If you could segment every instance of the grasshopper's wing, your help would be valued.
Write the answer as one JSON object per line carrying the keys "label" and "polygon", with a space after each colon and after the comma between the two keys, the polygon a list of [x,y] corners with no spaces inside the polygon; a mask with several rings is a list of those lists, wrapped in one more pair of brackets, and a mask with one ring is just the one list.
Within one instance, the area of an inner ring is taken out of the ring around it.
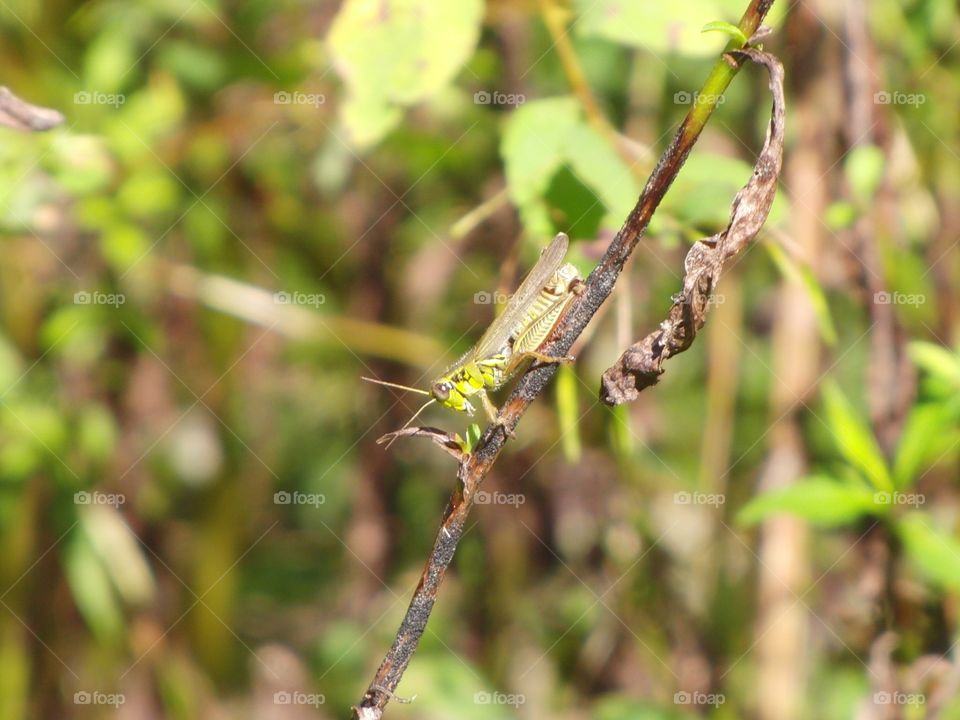
{"label": "grasshopper's wing", "polygon": [[544,249],[538,261],[509,300],[505,309],[491,324],[476,345],[466,356],[465,360],[489,356],[502,350],[515,330],[515,326],[523,316],[530,303],[537,297],[541,289],[561,265],[568,249],[568,236],[563,233],[558,233],[548,247]]}

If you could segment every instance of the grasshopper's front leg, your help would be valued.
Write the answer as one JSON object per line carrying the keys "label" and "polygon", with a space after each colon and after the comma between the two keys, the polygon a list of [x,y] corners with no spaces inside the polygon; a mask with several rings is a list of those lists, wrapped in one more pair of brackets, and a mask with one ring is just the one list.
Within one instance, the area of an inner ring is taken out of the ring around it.
{"label": "grasshopper's front leg", "polygon": [[497,422],[498,416],[498,409],[491,401],[486,391],[480,391],[480,395],[483,406],[488,418],[492,422]]}
{"label": "grasshopper's front leg", "polygon": [[505,423],[499,420],[499,410],[491,401],[486,391],[481,391],[480,394],[482,403],[485,411],[490,421],[494,424],[503,428],[506,435],[511,439],[515,439],[516,435],[514,431],[508,428]]}

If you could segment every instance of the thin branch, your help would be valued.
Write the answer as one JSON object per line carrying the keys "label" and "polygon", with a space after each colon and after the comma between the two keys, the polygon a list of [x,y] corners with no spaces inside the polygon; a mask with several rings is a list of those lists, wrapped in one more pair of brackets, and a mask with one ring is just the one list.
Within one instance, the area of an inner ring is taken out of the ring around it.
{"label": "thin branch", "polygon": [[[447,507],[436,540],[410,604],[392,645],[358,706],[354,707],[354,717],[360,720],[378,720],[397,687],[425,629],[440,586],[465,528],[466,520],[476,493],[526,409],[543,390],[556,371],[556,365],[533,366],[523,377],[501,410],[498,423],[488,426],[472,454],[457,470],[458,484]],[[583,294],[576,299],[553,335],[556,339],[546,345],[542,352],[552,355],[565,355],[610,294],[620,273],[662,199],[679,172],[721,96],[740,68],[725,55],[715,64],[700,93],[703,102],[694,103],[669,147],[661,158],[624,225],[612,241],[600,262],[587,279]],[[752,0],[738,25],[746,38],[753,38],[774,0]],[[732,41],[726,51],[736,51],[739,46]]]}
{"label": "thin branch", "polygon": [[26,131],[46,131],[61,124],[64,120],[64,116],[58,111],[29,104],[15,95],[6,86],[0,86],[0,125]]}

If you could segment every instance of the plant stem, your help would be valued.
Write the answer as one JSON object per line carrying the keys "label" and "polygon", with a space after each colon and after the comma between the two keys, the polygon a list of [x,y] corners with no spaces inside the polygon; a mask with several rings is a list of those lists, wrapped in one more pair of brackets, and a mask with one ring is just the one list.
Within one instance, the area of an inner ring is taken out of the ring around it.
{"label": "plant stem", "polygon": [[[446,571],[452,560],[476,492],[530,403],[541,394],[556,370],[555,365],[533,367],[523,376],[500,412],[499,423],[488,425],[471,457],[457,470],[458,485],[451,498],[419,583],[393,643],[354,713],[358,720],[378,720],[395,691],[424,631]],[[695,103],[651,175],[634,208],[609,246],[600,262],[587,279],[583,294],[576,299],[553,335],[554,339],[541,350],[547,355],[565,355],[610,294],[625,263],[638,243],[654,212],[675,178],[717,104],[719,98],[739,70],[721,55],[700,92],[708,101]],[[748,39],[756,33],[774,0],[751,0],[738,25]],[[725,52],[739,47],[739,43],[731,42]]]}

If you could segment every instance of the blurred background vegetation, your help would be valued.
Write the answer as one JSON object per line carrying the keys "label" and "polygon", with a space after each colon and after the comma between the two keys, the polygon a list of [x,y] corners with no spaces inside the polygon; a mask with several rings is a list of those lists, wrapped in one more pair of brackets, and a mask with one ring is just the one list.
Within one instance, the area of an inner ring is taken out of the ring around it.
{"label": "blurred background vegetation", "polygon": [[[710,20],[738,21],[746,0],[511,2],[397,0],[293,3],[198,1],[7,2],[0,8],[2,83],[30,102],[62,110],[66,123],[45,135],[0,128],[0,718],[344,717],[361,695],[397,629],[454,481],[452,461],[423,441],[398,442],[386,453],[374,440],[407,420],[418,398],[360,383],[363,374],[423,387],[493,318],[495,293],[507,293],[555,231],[571,234],[571,260],[587,273],[626,215],[726,39],[699,31]],[[616,293],[576,347],[577,360],[528,413],[493,473],[399,694],[418,698],[387,709],[396,718],[960,718],[957,602],[960,591],[960,353],[959,17],[949,0],[775,2],[767,46],[787,69],[788,137],[781,193],[759,243],[726,273],[704,334],[637,403],[611,411],[596,402],[599,375],[629,343],[655,328],[669,307],[690,242],[724,227],[734,193],[747,180],[769,116],[765,75],[749,67],[737,78],[657,216]],[[464,432],[468,419],[434,408],[426,422]]]}

